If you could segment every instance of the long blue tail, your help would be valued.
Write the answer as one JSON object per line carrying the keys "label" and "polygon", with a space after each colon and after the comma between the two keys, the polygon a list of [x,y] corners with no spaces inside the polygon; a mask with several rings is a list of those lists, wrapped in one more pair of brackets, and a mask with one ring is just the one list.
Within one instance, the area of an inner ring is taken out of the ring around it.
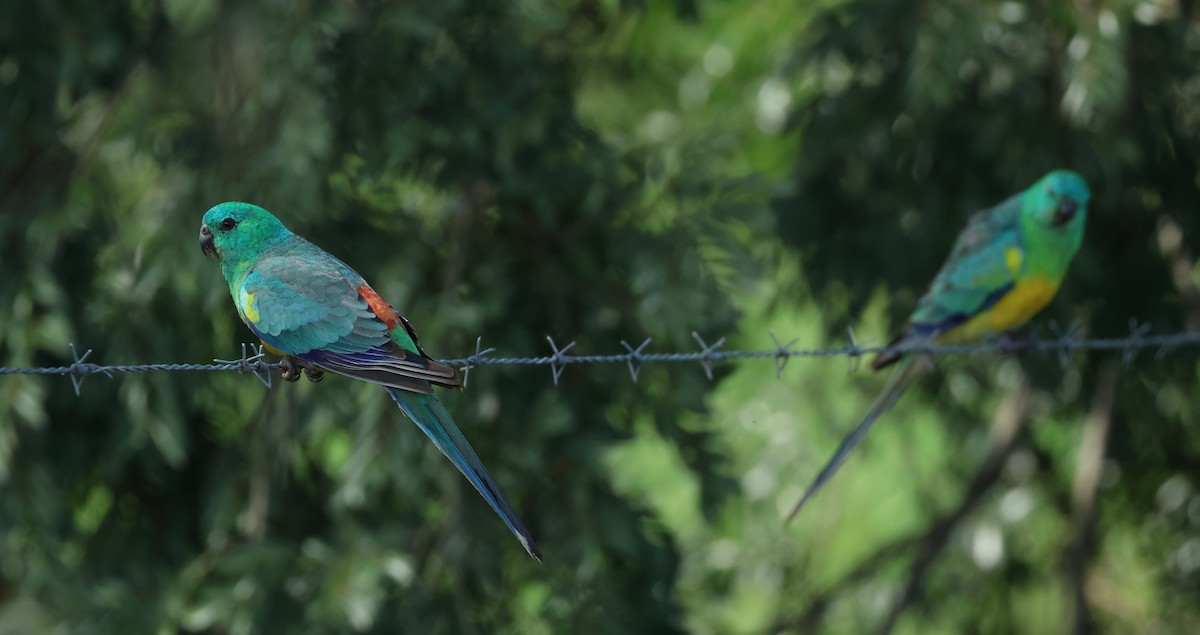
{"label": "long blue tail", "polygon": [[808,487],[802,497],[789,514],[785,522],[789,522],[798,514],[801,509],[837,471],[853,449],[866,435],[877,420],[894,406],[913,379],[920,375],[927,365],[916,356],[911,354],[900,359],[897,367],[890,377],[884,390],[855,429],[844,438],[833,455]]}
{"label": "long blue tail", "polygon": [[385,387],[400,408],[433,442],[454,464],[479,492],[522,544],[530,555],[541,562],[542,558],[530,535],[508,503],[499,488],[477,455],[441,403],[432,395],[421,394]]}

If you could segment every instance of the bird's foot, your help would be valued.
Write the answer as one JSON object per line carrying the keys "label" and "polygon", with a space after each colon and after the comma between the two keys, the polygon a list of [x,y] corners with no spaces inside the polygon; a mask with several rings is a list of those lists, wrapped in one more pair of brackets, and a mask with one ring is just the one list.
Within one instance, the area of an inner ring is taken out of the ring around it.
{"label": "bird's foot", "polygon": [[280,363],[281,368],[280,371],[281,378],[289,382],[297,382],[300,377],[301,361],[291,356],[285,356]]}
{"label": "bird's foot", "polygon": [[284,357],[280,363],[281,368],[280,373],[283,380],[290,382],[295,382],[299,380],[302,370],[304,375],[312,382],[318,382],[322,380],[324,376],[324,371],[301,359],[289,355]]}
{"label": "bird's foot", "polygon": [[1019,352],[1037,347],[1038,341],[1038,337],[1036,333],[1032,331],[1024,330],[1026,331],[1009,332],[1001,334],[996,338],[997,348],[998,352],[1005,355],[1013,355]]}

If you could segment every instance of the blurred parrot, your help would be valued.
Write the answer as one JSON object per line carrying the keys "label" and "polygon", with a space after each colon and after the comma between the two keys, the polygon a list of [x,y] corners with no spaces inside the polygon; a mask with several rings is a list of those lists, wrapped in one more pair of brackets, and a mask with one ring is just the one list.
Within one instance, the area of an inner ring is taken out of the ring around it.
{"label": "blurred parrot", "polygon": [[457,371],[430,358],[421,348],[412,325],[376,293],[357,272],[337,258],[288,230],[275,216],[259,206],[229,201],[212,207],[203,216],[199,239],[203,254],[217,257],[240,317],[271,353],[282,356],[282,376],[289,381],[297,381],[301,368],[311,381],[320,381],[325,370],[382,385],[404,413],[431,439],[481,494],[533,558],[542,559],[529,534],[454,421],[433,394],[433,386],[460,387]]}
{"label": "blurred parrot", "polygon": [[920,300],[901,333],[870,364],[876,370],[897,364],[884,389],[861,422],[842,442],[787,517],[789,522],[836,471],[881,415],[886,413],[927,364],[916,363],[921,354],[904,351],[904,347],[932,343],[953,345],[972,343],[997,336],[1026,323],[1054,297],[1082,241],[1090,192],[1084,180],[1075,172],[1060,170],[1047,174],[1028,189],[993,207],[975,214],[958,237],[949,256]]}

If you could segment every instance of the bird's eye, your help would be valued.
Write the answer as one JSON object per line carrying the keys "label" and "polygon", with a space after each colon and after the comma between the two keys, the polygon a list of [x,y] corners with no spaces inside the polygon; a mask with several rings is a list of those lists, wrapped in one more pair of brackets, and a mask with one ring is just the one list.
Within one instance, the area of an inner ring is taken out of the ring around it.
{"label": "bird's eye", "polygon": [[237,221],[232,218],[226,218],[219,224],[219,228],[224,231],[228,231],[233,229],[237,225]]}
{"label": "bird's eye", "polygon": [[1071,221],[1075,215],[1077,208],[1077,204],[1073,199],[1065,198],[1060,202],[1055,211],[1055,214],[1052,222],[1054,226],[1059,227],[1065,225]]}

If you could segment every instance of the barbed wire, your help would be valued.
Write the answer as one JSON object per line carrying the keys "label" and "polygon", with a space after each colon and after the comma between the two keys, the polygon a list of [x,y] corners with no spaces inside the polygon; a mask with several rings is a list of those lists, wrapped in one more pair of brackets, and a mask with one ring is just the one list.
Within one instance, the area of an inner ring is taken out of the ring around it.
{"label": "barbed wire", "polygon": [[[1176,348],[1200,346],[1200,332],[1188,331],[1150,336],[1149,325],[1130,320],[1130,334],[1124,337],[1080,339],[1078,327],[1064,330],[1052,323],[1053,338],[1043,339],[1035,333],[1020,339],[1003,338],[974,344],[941,344],[930,341],[893,346],[863,346],[858,343],[852,329],[847,329],[848,344],[840,347],[795,349],[799,337],[783,342],[773,331],[768,331],[775,348],[752,350],[724,350],[725,336],[709,345],[696,331],[691,334],[699,346],[697,351],[656,353],[646,351],[653,339],[648,338],[636,347],[621,339],[625,353],[585,355],[569,354],[576,345],[574,340],[560,348],[552,337],[546,336],[552,354],[532,357],[489,357],[496,348],[482,348],[482,338],[477,338],[474,354],[461,358],[441,359],[441,363],[464,369],[463,385],[467,386],[472,368],[490,365],[551,366],[553,384],[557,385],[566,367],[578,364],[625,364],[633,380],[637,382],[642,364],[696,362],[701,364],[707,377],[712,380],[714,364],[736,360],[773,359],[777,378],[791,358],[847,357],[850,371],[854,369],[861,358],[886,351],[926,354],[971,354],[987,352],[1019,352],[1056,353],[1064,367],[1069,363],[1070,353],[1077,351],[1122,351],[1122,364],[1130,364],[1141,350],[1157,349],[1156,358],[1160,360]],[[272,385],[271,371],[281,368],[281,364],[265,361],[263,346],[243,343],[239,359],[215,359],[210,363],[157,363],[122,365],[104,365],[88,362],[92,349],[79,354],[74,344],[69,344],[74,363],[63,366],[33,367],[0,367],[0,375],[69,375],[77,396],[84,378],[98,373],[111,378],[117,373],[233,371],[252,374],[269,389]]]}

